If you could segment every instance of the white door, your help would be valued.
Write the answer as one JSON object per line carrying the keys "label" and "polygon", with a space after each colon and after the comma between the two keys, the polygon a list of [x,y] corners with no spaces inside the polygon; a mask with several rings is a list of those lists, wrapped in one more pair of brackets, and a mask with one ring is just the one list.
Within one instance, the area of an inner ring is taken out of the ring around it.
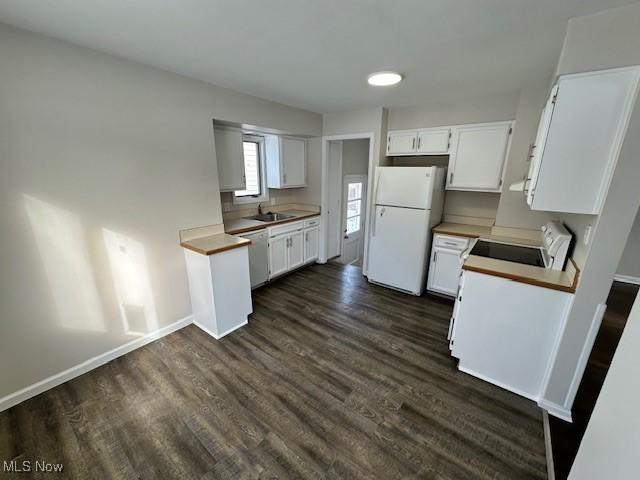
{"label": "white door", "polygon": [[367,176],[363,175],[345,175],[344,180],[342,223],[343,230],[342,251],[340,262],[346,264],[351,264],[361,259],[363,254],[364,234],[364,224],[366,205],[366,194]]}
{"label": "white door", "polygon": [[425,281],[424,275],[426,267],[427,257],[426,251],[429,234],[428,220],[429,212],[424,210],[383,206],[376,206],[375,214],[372,223],[368,262],[368,276],[369,280],[398,288],[420,295]]}
{"label": "white door", "polygon": [[431,208],[433,176],[435,172],[432,167],[377,167],[376,172],[377,177],[376,180],[375,204],[423,209]]}
{"label": "white door", "polygon": [[446,128],[447,129],[434,129],[422,130],[418,132],[417,154],[439,154],[443,155],[448,154],[449,150],[450,134],[450,129]]}
{"label": "white door", "polygon": [[227,191],[242,190],[246,187],[244,165],[244,160],[242,132],[234,130],[224,130],[218,128],[214,130],[215,140],[215,147],[220,191]]}
{"label": "white door", "polygon": [[449,168],[449,176],[447,180],[447,189],[454,189],[484,191],[500,191],[503,169],[506,158],[512,122],[496,122],[495,123],[460,126],[455,128],[452,138]]}
{"label": "white door", "polygon": [[388,155],[412,153],[416,151],[416,143],[417,131],[411,131],[409,132],[390,132],[388,136],[387,153]]}
{"label": "white door", "polygon": [[339,256],[341,252],[342,224],[341,208],[342,200],[342,141],[331,141],[328,146],[329,150],[328,163],[328,197],[327,220],[327,259]]}
{"label": "white door", "polygon": [[282,137],[280,139],[282,170],[282,186],[287,187],[302,186],[306,185],[306,141],[302,139]]}
{"label": "white door", "polygon": [[434,247],[431,256],[428,283],[428,289],[454,297],[457,293],[461,268],[460,255],[462,252]]}
{"label": "white door", "polygon": [[304,234],[305,239],[304,250],[304,263],[308,263],[314,261],[318,258],[319,252],[319,227],[315,227],[304,230]]}
{"label": "white door", "polygon": [[288,235],[283,235],[271,238],[269,241],[269,278],[273,278],[287,271],[288,269],[288,249],[289,239]]}
{"label": "white door", "polygon": [[302,230],[293,232],[289,235],[288,260],[288,270],[294,269],[304,264],[304,237],[303,232]]}

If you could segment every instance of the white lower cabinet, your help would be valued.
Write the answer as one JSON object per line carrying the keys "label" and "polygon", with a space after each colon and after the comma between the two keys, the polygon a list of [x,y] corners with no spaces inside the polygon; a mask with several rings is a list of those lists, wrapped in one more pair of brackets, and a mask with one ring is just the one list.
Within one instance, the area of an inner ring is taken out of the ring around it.
{"label": "white lower cabinet", "polygon": [[302,230],[293,232],[289,236],[288,261],[288,266],[289,270],[294,269],[304,264],[304,234]]}
{"label": "white lower cabinet", "polygon": [[456,296],[461,272],[462,261],[461,256],[462,252],[468,247],[469,241],[467,238],[436,234],[434,237],[431,255],[428,275],[427,288],[430,291],[454,297]]}
{"label": "white lower cabinet", "polygon": [[269,243],[269,278],[272,278],[284,273],[288,270],[288,249],[289,235],[281,235],[281,236],[270,238]]}
{"label": "white lower cabinet", "polygon": [[469,271],[464,271],[461,291],[455,305],[450,345],[453,356],[459,359],[459,369],[463,371],[530,399],[538,400],[545,389],[546,373],[555,358],[557,350],[556,341],[564,326],[573,294],[518,282],[496,276]]}
{"label": "white lower cabinet", "polygon": [[313,262],[318,259],[319,251],[319,219],[310,220],[290,223],[275,227],[269,228],[269,279],[271,279],[309,263]]}
{"label": "white lower cabinet", "polygon": [[304,263],[308,263],[317,260],[319,253],[319,227],[307,228],[304,233],[305,237],[304,258]]}

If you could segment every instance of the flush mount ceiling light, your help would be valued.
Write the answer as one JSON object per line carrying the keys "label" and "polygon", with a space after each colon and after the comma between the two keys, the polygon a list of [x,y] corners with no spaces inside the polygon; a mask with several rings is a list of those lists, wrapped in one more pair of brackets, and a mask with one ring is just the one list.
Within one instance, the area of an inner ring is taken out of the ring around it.
{"label": "flush mount ceiling light", "polygon": [[397,84],[401,81],[403,77],[399,73],[390,71],[384,71],[380,72],[377,72],[370,75],[367,80],[370,85],[377,86],[389,86]]}

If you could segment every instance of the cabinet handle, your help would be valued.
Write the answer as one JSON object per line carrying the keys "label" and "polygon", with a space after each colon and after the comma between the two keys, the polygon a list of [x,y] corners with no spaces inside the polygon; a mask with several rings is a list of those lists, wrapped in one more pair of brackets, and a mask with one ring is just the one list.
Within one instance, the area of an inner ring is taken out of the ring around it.
{"label": "cabinet handle", "polygon": [[421,137],[418,137],[418,145],[417,149],[420,150],[421,146]]}
{"label": "cabinet handle", "polygon": [[415,138],[413,138],[412,145],[412,150],[415,149]]}
{"label": "cabinet handle", "polygon": [[449,184],[452,184],[453,180],[453,178],[454,174],[452,173],[450,173]]}
{"label": "cabinet handle", "polygon": [[434,264],[436,262],[437,256],[437,251],[434,251],[433,260]]}
{"label": "cabinet handle", "polygon": [[286,183],[287,179],[286,181],[286,174],[283,174],[283,183]]}
{"label": "cabinet handle", "polygon": [[454,242],[453,242],[446,241],[442,243],[446,243],[444,244],[451,246],[458,246],[458,244]]}
{"label": "cabinet handle", "polygon": [[308,242],[309,240],[308,232],[306,232],[305,235],[305,241]]}

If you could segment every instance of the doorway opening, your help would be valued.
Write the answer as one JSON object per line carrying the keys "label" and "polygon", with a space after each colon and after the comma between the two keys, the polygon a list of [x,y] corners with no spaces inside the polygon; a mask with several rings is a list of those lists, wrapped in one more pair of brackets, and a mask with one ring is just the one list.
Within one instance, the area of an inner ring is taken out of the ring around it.
{"label": "doorway opening", "polygon": [[373,168],[373,134],[356,134],[342,136],[324,137],[324,171],[326,182],[324,182],[322,209],[325,229],[324,244],[320,250],[326,254],[325,260],[358,266],[362,266],[364,275],[366,272],[366,260],[369,202],[369,197],[371,176],[369,171]]}

